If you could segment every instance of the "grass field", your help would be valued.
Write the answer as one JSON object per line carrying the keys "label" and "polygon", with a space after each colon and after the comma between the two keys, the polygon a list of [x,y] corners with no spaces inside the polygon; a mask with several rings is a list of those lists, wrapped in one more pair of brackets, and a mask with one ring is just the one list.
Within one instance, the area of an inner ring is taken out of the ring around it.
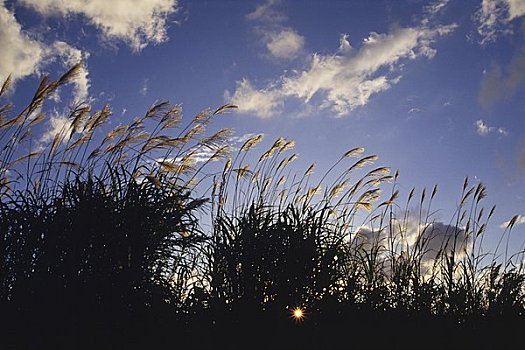
{"label": "grass field", "polygon": [[[188,122],[182,120],[180,106],[159,102],[129,125],[120,125],[105,135],[99,131],[111,114],[109,105],[95,112],[85,103],[72,108],[66,125],[47,143],[39,143],[31,132],[48,117],[40,111],[47,97],[78,74],[78,65],[57,80],[43,80],[29,104],[22,109],[6,103],[0,107],[0,303],[4,346],[35,348],[52,345],[56,348],[198,347],[226,344],[233,348],[263,345],[298,347],[365,344],[401,348],[427,344],[482,346],[492,341],[498,346],[511,339],[523,324],[524,294],[523,252],[509,252],[508,240],[518,216],[511,220],[495,251],[485,251],[483,241],[494,207],[484,208],[486,190],[482,184],[459,183],[459,196],[450,200],[457,210],[447,223],[434,221],[432,204],[438,188],[400,194],[396,185],[399,175],[386,167],[373,167],[378,157],[359,147],[348,150],[328,169],[296,169],[293,140],[277,139],[268,150],[258,150],[263,135],[254,135],[234,150],[229,142],[232,131],[224,128],[210,135],[206,129],[216,116],[236,106],[228,105],[201,113]],[[9,81],[5,81],[0,97],[8,90]],[[202,225],[203,216],[211,225]],[[299,308],[303,314],[292,316]]]}

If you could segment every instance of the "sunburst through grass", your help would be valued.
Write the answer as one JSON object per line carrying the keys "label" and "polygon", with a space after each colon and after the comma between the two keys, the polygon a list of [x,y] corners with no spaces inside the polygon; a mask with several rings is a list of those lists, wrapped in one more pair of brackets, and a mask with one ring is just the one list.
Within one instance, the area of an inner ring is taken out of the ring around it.
{"label": "sunburst through grass", "polygon": [[291,316],[296,322],[300,322],[304,320],[305,316],[305,309],[299,306],[295,306],[291,311],[292,315]]}

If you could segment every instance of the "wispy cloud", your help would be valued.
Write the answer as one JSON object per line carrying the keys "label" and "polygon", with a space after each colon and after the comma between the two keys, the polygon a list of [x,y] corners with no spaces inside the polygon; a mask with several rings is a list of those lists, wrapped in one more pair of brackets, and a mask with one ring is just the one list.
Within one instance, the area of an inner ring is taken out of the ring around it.
{"label": "wispy cloud", "polygon": [[[252,137],[256,135],[255,133],[246,133],[246,134],[239,136],[233,136],[229,138],[229,143],[233,145],[231,146],[238,144],[242,144]],[[263,134],[262,134],[263,136],[265,135]]]}
{"label": "wispy cloud", "polygon": [[258,5],[254,11],[246,15],[246,19],[254,21],[261,21],[269,23],[278,23],[286,21],[289,18],[283,12],[276,9],[276,5],[280,4],[282,0],[267,0],[262,4]]}
{"label": "wispy cloud", "polygon": [[[518,215],[516,221],[514,222],[514,226],[515,225],[525,224],[525,215]],[[500,223],[500,228],[507,228],[511,222],[511,220],[507,220],[509,221],[506,221],[501,224]]]}
{"label": "wispy cloud", "polygon": [[399,71],[401,64],[420,57],[433,58],[437,51],[430,45],[439,37],[451,33],[457,26],[453,24],[430,27],[420,26],[412,28],[397,28],[386,34],[371,33],[362,41],[359,49],[353,49],[346,35],[340,37],[338,50],[332,54],[311,54],[308,66],[302,70],[298,69],[275,80],[263,88],[255,88],[247,78],[237,82],[236,90],[232,93],[226,92],[225,97],[233,103],[239,106],[239,112],[266,118],[278,115],[283,109],[285,102],[291,99],[299,100],[305,109],[314,104],[320,109],[329,109],[339,116],[347,115],[356,108],[366,105],[374,94],[387,90],[401,79]]}
{"label": "wispy cloud", "polygon": [[139,92],[142,96],[146,96],[149,90],[149,79],[147,78],[143,80],[142,85],[139,91]]}
{"label": "wispy cloud", "polygon": [[84,62],[82,69],[73,82],[74,86],[73,99],[76,102],[86,102],[89,98],[89,92],[90,82],[88,77],[89,73],[87,69],[86,62],[89,57],[89,53],[80,50],[62,41],[56,41],[52,46],[51,53],[55,55],[62,61],[62,65],[66,68],[70,68],[80,62]]}
{"label": "wispy cloud", "polygon": [[483,45],[495,41],[498,36],[512,33],[510,22],[515,19],[525,15],[525,1],[521,0],[482,0],[480,7],[474,17],[478,24],[477,31],[480,37],[480,43]]}
{"label": "wispy cloud", "polygon": [[496,133],[501,135],[506,136],[508,135],[508,131],[505,128],[501,127],[496,127],[487,125],[484,121],[480,119],[481,120],[477,120],[474,124],[476,128],[477,133],[481,136],[486,136],[490,134],[491,133]]}
{"label": "wispy cloud", "polygon": [[[191,155],[190,160],[194,165],[211,161],[221,160],[217,156],[217,152],[221,150],[228,149],[223,153],[239,151],[241,145],[256,134],[248,133],[240,136],[233,136],[222,142],[212,145],[199,145],[187,152]],[[184,157],[172,158],[159,158],[154,161],[161,162],[167,161],[176,164],[180,164],[184,161]]]}
{"label": "wispy cloud", "polygon": [[121,40],[125,42],[135,51],[140,51],[150,43],[157,44],[167,40],[168,17],[177,11],[177,0],[136,0],[131,3],[127,0],[114,0],[110,1],[102,0],[72,0],[68,1],[56,0],[20,0],[20,3],[33,9],[44,16],[56,15],[61,16],[81,15],[91,24],[101,30],[104,40]]}
{"label": "wispy cloud", "polygon": [[450,1],[451,0],[438,0],[426,6],[425,9],[426,14],[430,16],[434,16],[438,14],[440,12],[447,6]]}
{"label": "wispy cloud", "polygon": [[65,116],[61,115],[55,111],[53,115],[51,115],[47,124],[47,128],[41,137],[39,141],[41,145],[46,144],[50,142],[58,135],[62,135],[62,142],[67,142],[71,133],[72,128],[72,124],[69,118]]}
{"label": "wispy cloud", "polygon": [[257,23],[255,30],[270,56],[277,59],[291,60],[297,57],[303,50],[305,42],[304,37],[291,27],[284,25],[288,17],[276,8],[280,2],[276,0],[268,0],[261,5],[257,6],[255,10],[246,16],[248,20]]}

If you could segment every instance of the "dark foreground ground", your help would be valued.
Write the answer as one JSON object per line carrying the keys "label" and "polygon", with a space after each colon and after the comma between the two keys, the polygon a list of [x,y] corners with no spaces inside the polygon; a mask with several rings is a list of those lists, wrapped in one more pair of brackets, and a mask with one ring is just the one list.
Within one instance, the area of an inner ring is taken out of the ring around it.
{"label": "dark foreground ground", "polygon": [[523,317],[485,317],[460,323],[447,318],[411,316],[405,314],[368,312],[361,310],[345,310],[325,315],[319,312],[310,311],[300,323],[289,316],[288,312],[277,313],[244,311],[213,313],[209,311],[191,316],[153,312],[143,313],[139,315],[119,314],[118,310],[102,310],[55,312],[18,313],[3,306],[0,349],[251,349],[327,349],[334,348],[359,349],[490,349],[521,348],[525,339],[525,321]]}

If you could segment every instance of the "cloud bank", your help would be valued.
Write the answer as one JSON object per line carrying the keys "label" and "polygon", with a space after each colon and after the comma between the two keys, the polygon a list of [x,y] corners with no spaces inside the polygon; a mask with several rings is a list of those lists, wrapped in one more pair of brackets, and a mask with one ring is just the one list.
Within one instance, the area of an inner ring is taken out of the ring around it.
{"label": "cloud bank", "polygon": [[458,258],[465,256],[471,248],[471,240],[465,230],[457,227],[440,222],[422,223],[417,218],[409,216],[406,221],[401,221],[394,219],[392,227],[394,228],[392,234],[386,229],[380,232],[375,231],[368,227],[360,227],[353,238],[355,246],[359,246],[365,249],[371,249],[377,245],[384,251],[390,251],[390,243],[389,238],[394,236],[396,253],[401,254],[411,253],[421,257],[421,265],[425,273],[431,270],[434,263],[441,254],[447,255],[455,252]]}

